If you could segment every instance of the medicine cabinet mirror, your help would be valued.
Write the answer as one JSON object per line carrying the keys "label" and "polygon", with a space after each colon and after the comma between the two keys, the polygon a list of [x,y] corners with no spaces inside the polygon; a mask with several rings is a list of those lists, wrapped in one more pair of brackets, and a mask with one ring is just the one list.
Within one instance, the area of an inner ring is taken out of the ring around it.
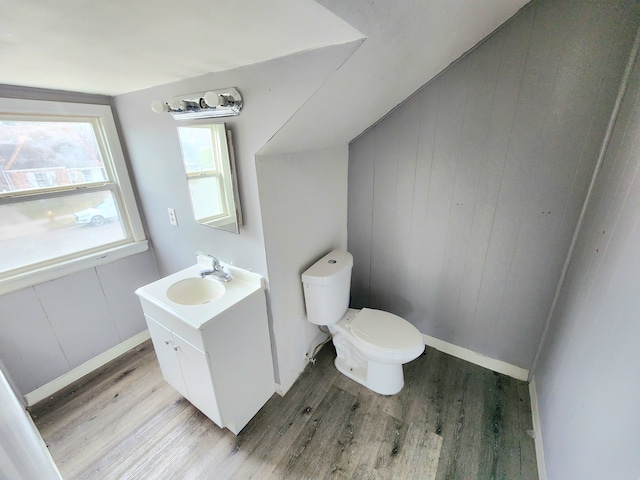
{"label": "medicine cabinet mirror", "polygon": [[178,127],[178,131],[194,217],[197,223],[209,226],[238,234],[242,221],[237,184],[234,153],[231,132],[224,124],[197,125]]}

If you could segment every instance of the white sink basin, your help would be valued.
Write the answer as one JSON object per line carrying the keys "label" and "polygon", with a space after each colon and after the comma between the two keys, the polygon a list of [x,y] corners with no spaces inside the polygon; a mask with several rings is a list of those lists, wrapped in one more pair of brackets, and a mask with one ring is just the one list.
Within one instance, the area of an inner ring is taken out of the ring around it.
{"label": "white sink basin", "polygon": [[167,290],[166,294],[169,300],[182,305],[202,305],[216,300],[223,296],[225,292],[225,287],[219,282],[212,279],[204,278],[186,278],[173,283]]}
{"label": "white sink basin", "polygon": [[240,303],[254,297],[257,292],[262,292],[265,287],[263,278],[258,274],[221,262],[224,269],[230,273],[232,278],[229,282],[224,283],[209,277],[201,278],[199,273],[211,267],[210,258],[203,258],[201,262],[137,289],[136,293],[140,298],[144,306],[151,308],[148,304],[152,304],[192,327],[198,329],[204,328],[211,322]]}

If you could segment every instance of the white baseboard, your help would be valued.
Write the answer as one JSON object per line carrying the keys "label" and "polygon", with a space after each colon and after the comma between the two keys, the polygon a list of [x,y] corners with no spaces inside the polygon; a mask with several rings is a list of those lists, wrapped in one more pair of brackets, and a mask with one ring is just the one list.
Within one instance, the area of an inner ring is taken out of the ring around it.
{"label": "white baseboard", "polygon": [[538,475],[539,480],[547,480],[546,467],[544,456],[543,444],[540,418],[539,413],[539,407],[535,382],[535,378],[533,378],[529,384],[529,388],[531,403],[532,420],[534,433],[535,447]]}
{"label": "white baseboard", "polygon": [[500,360],[494,359],[470,350],[447,342],[425,334],[422,334],[425,344],[437,350],[499,373],[509,376],[518,380],[527,381],[529,372],[528,370],[505,362]]}
{"label": "white baseboard", "polygon": [[[529,372],[528,370],[505,362],[500,360],[494,359],[462,347],[455,345],[425,334],[422,334],[424,342],[427,346],[477,365],[522,381],[527,381]],[[305,356],[301,364],[289,375],[287,379],[281,379],[280,384],[276,383],[276,392],[283,397],[293,385],[308,363],[308,356]]]}
{"label": "white baseboard", "polygon": [[149,339],[150,335],[148,330],[143,331],[93,358],[46,384],[29,393],[28,392],[24,397],[29,407],[43,400],[95,370],[99,368],[140,344]]}

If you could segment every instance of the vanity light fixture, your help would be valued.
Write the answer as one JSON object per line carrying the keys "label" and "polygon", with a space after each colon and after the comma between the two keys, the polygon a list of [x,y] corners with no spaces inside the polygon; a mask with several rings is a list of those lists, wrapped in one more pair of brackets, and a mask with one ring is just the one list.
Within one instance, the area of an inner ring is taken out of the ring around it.
{"label": "vanity light fixture", "polygon": [[157,113],[170,113],[178,120],[234,116],[238,115],[243,106],[243,100],[241,95],[236,88],[227,88],[223,89],[191,94],[175,97],[165,102],[158,100],[154,100],[151,104],[151,109]]}

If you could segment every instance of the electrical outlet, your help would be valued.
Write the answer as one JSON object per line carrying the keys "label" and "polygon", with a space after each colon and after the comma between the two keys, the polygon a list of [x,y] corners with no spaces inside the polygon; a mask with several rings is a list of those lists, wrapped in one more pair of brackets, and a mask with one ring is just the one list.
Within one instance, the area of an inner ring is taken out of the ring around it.
{"label": "electrical outlet", "polygon": [[178,224],[175,209],[171,208],[168,208],[168,213],[170,224],[174,226],[178,226]]}

